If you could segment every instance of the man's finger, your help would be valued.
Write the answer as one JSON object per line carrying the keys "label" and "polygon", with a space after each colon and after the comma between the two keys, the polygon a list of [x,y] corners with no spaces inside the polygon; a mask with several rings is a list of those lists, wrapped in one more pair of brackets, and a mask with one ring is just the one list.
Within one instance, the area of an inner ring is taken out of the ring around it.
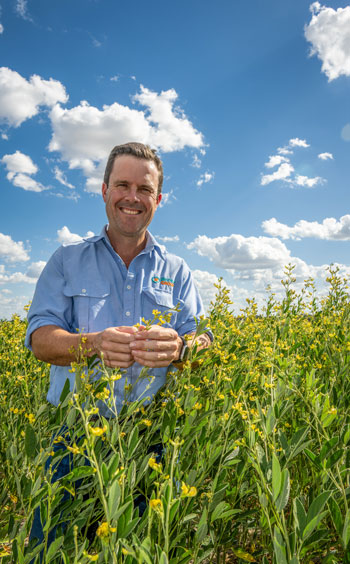
{"label": "man's finger", "polygon": [[134,337],[136,341],[141,341],[146,339],[165,340],[176,340],[177,334],[175,330],[168,328],[157,326],[153,326],[147,330],[137,332]]}

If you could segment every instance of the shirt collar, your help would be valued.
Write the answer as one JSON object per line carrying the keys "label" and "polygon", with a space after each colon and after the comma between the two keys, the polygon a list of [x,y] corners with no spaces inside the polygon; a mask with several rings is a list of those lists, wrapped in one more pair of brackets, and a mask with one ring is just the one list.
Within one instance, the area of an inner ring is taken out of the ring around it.
{"label": "shirt collar", "polygon": [[[147,242],[146,240],[146,245],[142,253],[150,252],[151,253],[153,249],[158,253],[160,257],[164,260],[166,252],[165,246],[159,244],[152,234],[148,230],[146,233]],[[84,238],[84,241],[91,243],[95,243],[103,239],[104,239],[109,246],[111,245],[107,232],[108,228],[108,223],[102,229],[100,234],[92,237]]]}

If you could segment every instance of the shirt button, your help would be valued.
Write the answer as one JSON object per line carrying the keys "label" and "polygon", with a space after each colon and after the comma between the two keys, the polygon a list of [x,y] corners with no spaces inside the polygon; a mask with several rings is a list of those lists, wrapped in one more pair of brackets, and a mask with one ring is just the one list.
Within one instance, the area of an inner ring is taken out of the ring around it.
{"label": "shirt button", "polygon": [[86,293],[86,289],[84,287],[82,290],[82,293]]}
{"label": "shirt button", "polygon": [[131,315],[130,311],[126,311],[126,316],[130,317],[129,316]]}
{"label": "shirt button", "polygon": [[127,287],[126,287],[129,291],[131,289],[131,285],[127,285]]}

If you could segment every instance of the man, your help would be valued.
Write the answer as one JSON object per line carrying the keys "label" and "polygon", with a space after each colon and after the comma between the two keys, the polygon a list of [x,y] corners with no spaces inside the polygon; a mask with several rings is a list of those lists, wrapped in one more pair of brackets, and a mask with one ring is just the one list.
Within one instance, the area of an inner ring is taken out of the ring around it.
{"label": "man", "polygon": [[[109,366],[124,369],[123,379],[116,382],[116,409],[120,410],[124,400],[124,380],[133,386],[127,401],[136,400],[144,394],[148,382],[137,379],[143,366],[149,367],[154,378],[147,395],[152,397],[164,383],[169,366],[183,357],[186,346],[185,335],[193,335],[196,329],[196,320],[205,312],[187,265],[182,259],[163,250],[147,230],[162,197],[163,170],[161,161],[154,151],[141,143],[128,143],[114,147],[109,157],[102,186],[102,194],[109,222],[100,235],[58,249],[48,262],[39,279],[28,317],[27,346],[32,349],[36,357],[52,365],[48,401],[57,406],[66,378],[70,380],[71,390],[74,385],[74,374],[68,371],[71,363],[76,360],[74,351],[83,346],[89,355],[96,354]],[[178,311],[173,311],[168,327],[155,325],[147,330],[134,326],[143,319],[151,319],[155,309],[163,313],[177,306]],[[190,341],[191,346],[195,341],[199,349],[210,346],[210,335],[206,333]],[[102,415],[110,415],[107,410],[102,408]]]}

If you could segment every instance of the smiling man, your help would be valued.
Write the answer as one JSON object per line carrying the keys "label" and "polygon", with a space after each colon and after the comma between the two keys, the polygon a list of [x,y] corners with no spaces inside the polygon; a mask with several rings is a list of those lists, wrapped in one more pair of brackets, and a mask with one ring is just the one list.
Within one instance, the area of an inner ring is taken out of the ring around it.
{"label": "smiling man", "polygon": [[[85,239],[80,242],[60,247],[49,260],[39,279],[28,317],[27,345],[39,359],[52,364],[48,400],[57,406],[66,378],[70,380],[71,390],[74,385],[74,374],[69,371],[70,363],[76,359],[73,349],[77,350],[80,344],[91,354],[97,354],[110,367],[124,368],[122,379],[115,383],[116,409],[120,410],[124,401],[124,383],[132,384],[132,391],[128,396],[128,401],[135,401],[145,393],[148,381],[138,379],[142,367],[149,367],[154,378],[147,395],[152,397],[164,383],[170,365],[182,359],[187,348],[184,335],[193,335],[196,330],[196,320],[204,314],[202,303],[189,269],[182,259],[165,251],[147,230],[160,203],[163,178],[162,164],[155,151],[140,143],[129,143],[115,147],[108,158],[102,187],[102,194],[109,223],[98,236]],[[142,318],[151,319],[155,309],[163,313],[176,307],[167,326],[152,326],[147,332],[142,325]],[[195,339],[198,349],[208,347],[211,341],[210,334],[204,334]],[[101,409],[102,415],[111,416],[110,411]]]}

